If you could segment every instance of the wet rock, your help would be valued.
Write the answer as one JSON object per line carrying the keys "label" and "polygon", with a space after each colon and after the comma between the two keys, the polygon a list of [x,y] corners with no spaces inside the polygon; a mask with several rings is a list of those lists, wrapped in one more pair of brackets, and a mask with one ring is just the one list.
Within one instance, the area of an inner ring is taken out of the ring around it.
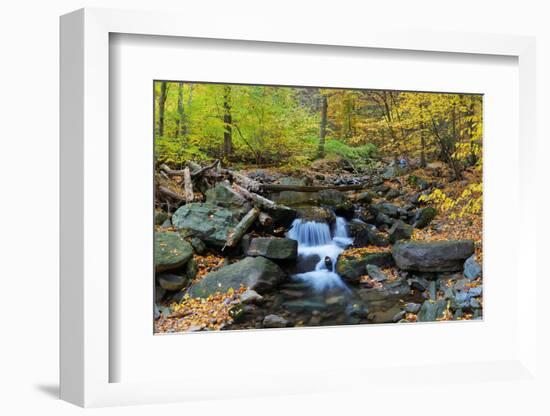
{"label": "wet rock", "polygon": [[288,325],[288,321],[284,318],[277,315],[271,314],[265,317],[263,321],[263,326],[266,328],[283,328],[287,326]]}
{"label": "wet rock", "polygon": [[438,320],[436,319],[442,317],[447,307],[447,302],[444,300],[435,301],[428,300],[423,303],[421,308],[417,315],[417,320],[420,322],[430,322]]}
{"label": "wet rock", "polygon": [[424,272],[441,272],[462,271],[465,260],[474,253],[474,243],[470,240],[450,240],[448,241],[424,242],[415,241],[407,242],[397,242],[393,247],[392,254],[396,264],[400,269],[404,270]]}
{"label": "wet rock", "polygon": [[199,238],[206,243],[219,248],[223,247],[227,240],[229,235],[237,224],[238,220],[232,211],[211,204],[203,203],[190,203],[181,207],[173,214],[172,221],[175,228],[187,231]]}
{"label": "wet rock", "polygon": [[400,240],[408,240],[411,238],[413,231],[413,227],[407,224],[400,220],[396,220],[388,232],[390,242],[395,243]]}
{"label": "wet rock", "polygon": [[303,299],[298,299],[286,301],[282,304],[282,307],[287,310],[293,312],[310,312],[315,310],[320,311],[327,309],[328,305],[323,300],[314,298],[301,298]]}
{"label": "wet rock", "polygon": [[184,265],[193,255],[193,248],[178,232],[155,232],[155,269],[156,273],[179,268]]}
{"label": "wet rock", "polygon": [[477,263],[475,259],[475,255],[471,255],[468,259],[467,258],[464,264],[464,276],[470,280],[473,280],[481,275],[482,270],[481,266]]}
{"label": "wet rock", "polygon": [[262,256],[274,260],[293,260],[297,258],[297,253],[298,241],[286,238],[264,237],[252,239],[246,253],[249,256]]}
{"label": "wet rock", "polygon": [[345,282],[351,284],[355,284],[359,283],[360,277],[366,273],[366,266],[372,264],[381,267],[391,266],[393,262],[392,254],[388,253],[369,253],[360,258],[351,259],[347,259],[342,256],[338,258],[336,266],[336,271]]}
{"label": "wet rock", "polygon": [[353,318],[364,319],[368,318],[368,314],[369,312],[367,306],[360,302],[352,302],[347,305],[345,311],[346,315]]}
{"label": "wet rock", "polygon": [[298,215],[301,219],[305,221],[309,221],[324,222],[329,224],[334,223],[335,219],[334,213],[330,210],[326,208],[313,206],[299,208],[299,212]]}
{"label": "wet rock", "polygon": [[217,185],[209,189],[205,192],[206,202],[207,203],[227,209],[234,213],[234,217],[238,218],[247,213],[251,208],[250,203],[242,196],[232,189],[229,184],[219,183]]}
{"label": "wet rock", "polygon": [[383,273],[379,267],[373,264],[367,264],[366,267],[366,271],[369,277],[373,279],[374,280],[381,282],[388,280],[388,277]]}
{"label": "wet rock", "polygon": [[420,229],[424,228],[430,224],[437,214],[437,210],[431,207],[428,207],[417,210],[413,218],[413,226]]}
{"label": "wet rock", "polygon": [[248,257],[240,261],[224,267],[207,275],[200,281],[190,286],[188,293],[191,297],[206,297],[217,292],[225,292],[230,288],[237,290],[242,286],[247,287],[261,294],[265,293],[272,290],[282,282],[286,275],[277,264],[263,257]]}
{"label": "wet rock", "polygon": [[337,216],[340,216],[345,218],[350,221],[353,217],[355,213],[355,208],[352,203],[348,201],[345,201],[335,206],[334,211]]}

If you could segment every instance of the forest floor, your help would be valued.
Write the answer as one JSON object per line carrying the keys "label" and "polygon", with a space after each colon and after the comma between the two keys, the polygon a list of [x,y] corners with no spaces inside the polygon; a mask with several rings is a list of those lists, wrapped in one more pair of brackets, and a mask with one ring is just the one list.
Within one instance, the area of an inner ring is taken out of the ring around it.
{"label": "forest floor", "polygon": [[[168,295],[162,303],[160,318],[155,321],[155,333],[169,333],[187,331],[251,328],[262,327],[256,311],[252,318],[240,325],[236,323],[235,311],[241,303],[241,295],[249,288],[242,287],[202,298],[195,298],[185,294],[174,301]],[[452,181],[449,169],[443,164],[438,164],[436,168],[417,168],[379,181],[374,188],[383,189],[383,192],[373,192],[374,197],[367,205],[390,203],[400,208],[408,205],[411,197],[421,192],[426,194],[437,188],[450,199],[457,201],[471,183],[481,183],[481,172],[472,168],[463,172],[463,179]],[[476,259],[480,264],[483,258],[482,239],[482,211],[460,215],[462,204],[450,207],[444,213],[436,203],[424,202],[420,206],[435,206],[439,213],[425,228],[414,228],[410,238],[414,241],[427,241],[470,240],[474,241]],[[300,170],[299,178],[309,178],[312,185],[321,185],[347,183],[364,183],[366,175],[335,168],[331,161],[318,161],[314,166]],[[445,290],[461,280],[461,276],[452,275],[439,285],[434,295],[432,288],[416,292],[405,300],[413,300],[420,304],[427,299],[433,303],[443,300],[447,301],[447,307],[435,320],[472,319],[475,314],[466,306],[464,313],[453,314]],[[202,254],[193,253],[198,270],[190,285],[198,283],[209,274],[241,259],[243,254],[231,255],[208,246]],[[299,176],[294,172],[274,167],[264,168],[249,168],[238,171],[247,177],[260,178],[266,182],[278,183],[281,178]],[[360,276],[360,284],[369,288],[380,289],[389,283],[398,281],[405,274],[393,265],[380,268],[388,278],[387,282],[374,281],[367,273]],[[383,247],[372,245],[358,247],[353,244],[339,255],[348,260],[359,259],[370,253],[391,253],[391,245]],[[315,312],[304,315],[295,315],[278,310],[280,315],[293,326],[314,325],[319,319]],[[402,311],[400,321],[415,323],[418,319],[418,308],[411,312],[402,308],[406,301],[400,303]],[[182,178],[162,179],[162,184],[175,192],[182,192]],[[276,295],[264,294],[262,317],[271,309],[275,310]],[[483,286],[480,276],[465,283],[466,289]],[[369,191],[374,187],[370,186],[362,190],[346,192],[348,198],[352,201],[362,192]],[[424,191],[420,191],[413,178],[420,178],[430,185]],[[157,232],[176,231],[172,226],[156,225]],[[269,234],[257,227],[249,233],[251,237]],[[387,199],[389,190],[395,190],[396,198]],[[476,298],[480,305],[477,315],[481,315],[482,301],[480,296]],[[196,191],[196,200],[202,200],[204,196]],[[382,226],[380,230],[387,232],[389,227]],[[363,318],[356,323],[368,323]]]}

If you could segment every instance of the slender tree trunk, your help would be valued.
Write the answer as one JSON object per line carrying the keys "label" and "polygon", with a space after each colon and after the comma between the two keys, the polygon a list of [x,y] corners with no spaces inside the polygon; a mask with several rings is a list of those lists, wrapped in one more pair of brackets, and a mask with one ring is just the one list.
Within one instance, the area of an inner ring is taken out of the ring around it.
{"label": "slender tree trunk", "polygon": [[326,131],[327,121],[328,101],[326,95],[322,94],[321,97],[321,114],[320,131],[320,135],[318,149],[318,157],[322,159],[325,155],[325,143]]}
{"label": "slender tree trunk", "polygon": [[159,136],[163,136],[164,134],[165,111],[165,105],[167,97],[167,83],[165,82],[161,82],[160,94],[159,99],[159,111],[158,132]]}
{"label": "slender tree trunk", "polygon": [[183,136],[187,136],[190,130],[191,116],[192,107],[191,106],[192,102],[193,92],[194,85],[192,84],[193,83],[189,84],[189,94],[187,102],[187,108],[186,121],[183,127]]}
{"label": "slender tree trunk", "polygon": [[228,161],[232,153],[233,148],[232,137],[232,126],[231,103],[231,86],[227,85],[224,88],[224,105],[223,103],[224,110],[224,114],[223,118],[224,124],[224,146],[223,150],[224,156]]}
{"label": "slender tree trunk", "polygon": [[473,135],[474,126],[473,117],[475,113],[475,103],[473,97],[470,97],[471,102],[470,103],[467,114],[468,116],[467,128],[469,144],[470,144],[470,164],[475,165],[477,161],[477,157],[475,153],[474,146],[474,133]]}
{"label": "slender tree trunk", "polygon": [[183,101],[183,89],[184,83],[179,81],[178,86],[178,98],[177,109],[178,117],[176,121],[176,137],[182,137],[184,134],[185,126],[186,122]]}
{"label": "slender tree trunk", "polygon": [[421,157],[420,164],[422,168],[426,167],[425,145],[425,127],[424,122],[421,122],[420,129],[420,135],[421,153]]}

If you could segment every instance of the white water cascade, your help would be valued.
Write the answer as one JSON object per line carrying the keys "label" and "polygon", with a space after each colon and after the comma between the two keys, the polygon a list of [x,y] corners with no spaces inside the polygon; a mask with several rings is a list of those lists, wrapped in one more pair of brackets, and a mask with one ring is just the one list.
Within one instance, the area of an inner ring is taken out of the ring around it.
{"label": "white water cascade", "polygon": [[[328,224],[314,221],[304,221],[300,219],[295,219],[287,235],[288,238],[298,241],[298,249],[299,261],[310,256],[318,256],[320,259],[316,265],[314,270],[297,274],[293,276],[296,280],[308,283],[315,291],[321,291],[336,287],[347,288],[338,274],[333,271],[339,254],[354,241],[348,236],[347,229],[347,221],[343,218],[337,216],[332,233]],[[328,269],[325,260],[326,257],[330,257],[332,264],[331,270]]]}

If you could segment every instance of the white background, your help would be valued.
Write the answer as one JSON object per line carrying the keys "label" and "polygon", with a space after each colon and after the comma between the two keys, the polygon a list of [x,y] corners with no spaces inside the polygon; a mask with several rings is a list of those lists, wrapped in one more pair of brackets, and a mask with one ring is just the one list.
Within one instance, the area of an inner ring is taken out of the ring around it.
{"label": "white background", "polygon": [[[548,144],[550,104],[543,99],[549,97],[550,43],[549,13],[543,9],[545,2],[468,1],[452,2],[430,1],[355,2],[347,1],[277,1],[262,5],[256,1],[185,2],[181,1],[67,1],[48,1],[20,1],[3,4],[0,20],[2,61],[0,69],[3,88],[0,103],[2,146],[0,164],[3,191],[2,220],[2,339],[0,346],[1,408],[5,414],[41,413],[72,414],[83,410],[56,400],[58,365],[58,68],[58,16],[79,7],[92,6],[149,9],[172,9],[188,13],[190,19],[204,19],[207,26],[212,14],[224,14],[234,22],[236,32],[252,22],[257,25],[263,19],[279,20],[282,30],[288,25],[320,25],[337,32],[339,25],[376,26],[388,21],[407,27],[424,27],[447,30],[538,35],[538,97],[539,175],[547,175]],[[150,414],[154,412],[217,414],[296,414],[303,413],[330,414],[347,412],[396,414],[419,409],[426,414],[472,414],[495,413],[548,414],[549,404],[533,399],[541,393],[518,389],[514,395],[503,380],[503,384],[485,392],[485,398],[463,385],[440,391],[435,383],[433,393],[417,392],[415,401],[401,400],[390,394],[371,397],[367,388],[363,395],[339,393],[330,396],[292,397],[188,404],[93,410],[101,414]],[[541,181],[538,209],[541,214],[548,203],[548,182]],[[548,234],[547,219],[540,214],[539,235]],[[538,317],[544,320],[549,319],[541,303]],[[540,365],[548,366],[548,359],[541,353]],[[549,351],[547,333],[539,336],[546,336],[543,351]],[[539,291],[548,291],[548,284],[544,281]]]}
{"label": "white background", "polygon": [[[113,160],[111,202],[113,210],[111,256],[119,260],[110,277],[117,290],[112,296],[117,312],[117,327],[112,330],[118,341],[111,344],[118,358],[114,360],[116,371],[111,370],[111,381],[126,382],[178,380],[183,374],[202,390],[201,375],[219,373],[229,357],[243,356],[248,362],[260,365],[243,368],[231,377],[237,386],[253,378],[261,379],[287,371],[312,374],[345,368],[357,370],[391,366],[437,364],[449,359],[449,349],[466,352],[476,343],[475,353],[454,354],[451,361],[464,363],[506,360],[515,356],[517,344],[517,326],[510,316],[516,313],[516,293],[511,264],[500,261],[501,253],[517,249],[512,244],[519,241],[518,228],[502,227],[501,206],[508,206],[509,212],[517,212],[518,201],[511,201],[509,187],[516,190],[519,173],[517,133],[518,75],[516,59],[509,57],[438,56],[432,53],[419,53],[295,46],[225,42],[152,38],[118,35],[112,41],[111,87],[113,98],[110,109],[113,121],[110,156]],[[218,81],[342,87],[484,93],[484,161],[485,213],[484,226],[484,291],[485,295],[484,322],[445,323],[402,327],[387,325],[299,330],[243,331],[151,337],[152,263],[153,187],[150,167],[153,159],[151,139],[153,135],[152,79]],[[183,353],[196,359],[173,360]]]}

